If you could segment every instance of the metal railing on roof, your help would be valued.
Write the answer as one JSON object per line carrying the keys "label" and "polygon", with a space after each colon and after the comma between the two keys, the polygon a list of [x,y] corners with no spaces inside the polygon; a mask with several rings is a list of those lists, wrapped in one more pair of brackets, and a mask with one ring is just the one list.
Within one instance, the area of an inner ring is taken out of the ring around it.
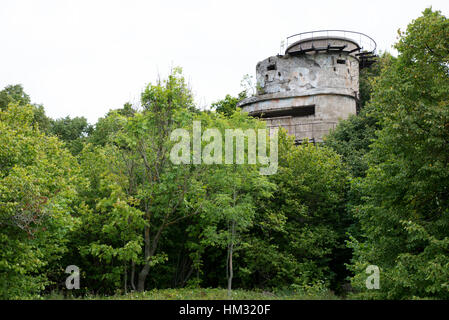
{"label": "metal railing on roof", "polygon": [[360,48],[360,52],[375,53],[377,46],[376,42],[372,38],[365,34],[358,32],[351,31],[345,30],[319,30],[317,31],[312,31],[295,34],[288,37],[283,41],[281,43],[281,54],[288,49],[290,45],[299,41],[313,39],[317,38],[317,39],[337,37],[340,38],[344,38],[356,42]]}

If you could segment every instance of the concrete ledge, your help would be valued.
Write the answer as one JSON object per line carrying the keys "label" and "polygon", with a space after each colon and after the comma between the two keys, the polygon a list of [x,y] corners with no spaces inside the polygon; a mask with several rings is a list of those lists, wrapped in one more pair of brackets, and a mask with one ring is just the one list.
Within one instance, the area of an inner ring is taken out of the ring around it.
{"label": "concrete ledge", "polygon": [[344,96],[352,98],[355,100],[357,100],[355,93],[351,90],[344,88],[326,88],[322,89],[307,89],[307,91],[293,91],[277,93],[267,94],[250,97],[243,100],[236,105],[241,108],[245,106],[259,102],[270,100],[285,99],[300,97],[307,97],[321,95],[331,95]]}

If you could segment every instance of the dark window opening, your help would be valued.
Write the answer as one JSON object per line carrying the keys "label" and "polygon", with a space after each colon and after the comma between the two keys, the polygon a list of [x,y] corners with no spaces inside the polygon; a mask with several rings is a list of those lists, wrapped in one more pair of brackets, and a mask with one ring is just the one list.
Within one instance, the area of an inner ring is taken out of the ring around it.
{"label": "dark window opening", "polygon": [[254,112],[249,115],[254,116],[262,118],[270,118],[290,116],[295,117],[303,117],[313,115],[315,114],[315,105],[310,105],[308,106],[292,107],[273,110],[267,110],[263,112]]}
{"label": "dark window opening", "polygon": [[337,62],[339,64],[346,64],[346,60],[340,59],[338,59]]}
{"label": "dark window opening", "polygon": [[276,64],[271,64],[267,66],[267,70],[269,71],[276,70]]}
{"label": "dark window opening", "polygon": [[281,73],[279,72],[278,71],[278,76],[281,77]]}

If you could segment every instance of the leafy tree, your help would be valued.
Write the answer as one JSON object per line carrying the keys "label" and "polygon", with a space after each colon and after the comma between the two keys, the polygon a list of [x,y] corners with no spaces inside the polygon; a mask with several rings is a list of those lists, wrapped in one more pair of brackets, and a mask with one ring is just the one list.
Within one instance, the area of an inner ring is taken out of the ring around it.
{"label": "leafy tree", "polygon": [[376,131],[380,129],[379,119],[373,107],[367,104],[371,97],[372,87],[382,70],[388,67],[396,59],[387,53],[383,53],[372,67],[363,69],[360,76],[360,101],[361,109],[357,116],[352,116],[346,120],[340,121],[335,130],[325,137],[325,144],[341,155],[350,172],[353,177],[363,177],[368,167],[366,156],[372,143],[376,138]]}
{"label": "leafy tree", "polygon": [[170,148],[173,144],[170,140],[171,132],[175,129],[187,126],[191,119],[190,110],[194,109],[192,95],[186,85],[180,69],[174,69],[172,73],[167,80],[161,81],[154,85],[148,85],[142,96],[143,113],[130,118],[125,128],[126,132],[122,140],[125,147],[130,148],[135,154],[139,155],[144,174],[137,192],[137,198],[141,201],[141,205],[145,215],[146,224],[144,230],[144,265],[139,273],[137,287],[139,291],[143,291],[145,287],[145,282],[150,270],[150,267],[161,258],[155,255],[162,234],[166,228],[198,213],[201,208],[203,193],[201,186],[195,178],[195,168],[189,165],[185,166],[176,166],[169,160]]}
{"label": "leafy tree", "polygon": [[223,114],[228,117],[234,114],[237,108],[237,104],[241,101],[249,96],[255,95],[256,91],[256,87],[253,82],[253,77],[247,74],[242,77],[241,83],[242,91],[235,97],[231,95],[226,95],[224,99],[219,100],[211,104],[212,109],[219,113]]}
{"label": "leafy tree", "polygon": [[[86,227],[102,231],[78,248],[83,255],[90,255],[97,259],[116,263],[117,268],[108,271],[106,277],[117,284],[120,275],[131,269],[131,286],[143,292],[151,268],[167,260],[165,252],[158,252],[160,241],[167,229],[199,213],[204,192],[200,182],[196,179],[197,171],[193,165],[176,166],[169,159],[171,146],[170,135],[174,129],[191,126],[194,106],[192,96],[186,85],[180,69],[174,69],[167,79],[148,86],[142,94],[143,111],[130,114],[117,111],[111,113],[107,120],[110,125],[101,139],[106,140],[106,144],[91,155],[87,149],[86,159],[96,159],[92,165],[96,170],[90,178],[92,188],[86,195],[87,206],[85,215]],[[127,228],[126,220],[135,221],[132,228]],[[117,128],[117,132],[111,132],[111,127]],[[131,264],[130,268],[126,269],[126,263]],[[133,282],[136,274],[137,285]]]}
{"label": "leafy tree", "polygon": [[325,144],[341,155],[344,162],[347,168],[353,177],[363,177],[368,167],[366,156],[370,149],[371,145],[376,138],[376,131],[381,128],[378,123],[378,119],[369,111],[369,107],[365,107],[358,116],[352,116],[347,120],[341,121],[338,125],[335,130],[330,133],[325,139]]}
{"label": "leafy tree", "polygon": [[76,193],[74,185],[78,175],[77,163],[56,138],[47,136],[40,132],[33,124],[34,111],[32,106],[20,106],[16,103],[10,103],[8,107],[0,112],[0,177],[0,244],[2,248],[0,252],[0,294],[1,298],[23,298],[35,296],[53,281],[60,279],[65,267],[60,264],[61,257],[67,250],[67,235],[73,227],[76,221],[71,215]]}
{"label": "leafy tree", "polygon": [[82,150],[84,142],[86,141],[87,137],[92,131],[92,126],[88,123],[86,118],[80,117],[70,118],[68,115],[67,117],[51,121],[49,132],[57,136],[61,140],[65,142],[69,150],[75,155],[79,153]]}
{"label": "leafy tree", "polygon": [[362,110],[370,100],[373,89],[373,83],[376,78],[380,76],[382,69],[390,65],[395,59],[389,52],[384,52],[379,54],[376,62],[371,67],[360,70],[359,83],[359,105],[360,107],[358,111]]}
{"label": "leafy tree", "polygon": [[71,252],[65,259],[80,267],[83,273],[83,291],[92,291],[104,293],[112,293],[123,285],[124,291],[135,282],[127,277],[133,262],[140,261],[139,257],[142,251],[142,230],[144,226],[143,213],[138,206],[138,200],[130,195],[129,188],[132,188],[132,184],[123,173],[127,170],[126,163],[122,161],[121,155],[115,146],[111,145],[100,147],[89,144],[83,150],[79,156],[83,176],[89,184],[79,184],[79,193],[84,202],[79,206],[78,213],[80,222],[71,234],[70,243]]}
{"label": "leafy tree", "polygon": [[338,155],[329,149],[308,144],[295,146],[293,139],[284,132],[280,135],[279,156],[279,172],[269,178],[276,186],[277,191],[269,201],[263,200],[257,202],[258,211],[255,224],[247,240],[248,244],[244,254],[246,267],[242,270],[246,275],[242,280],[247,283],[254,283],[263,288],[270,287],[288,287],[301,290],[312,287],[323,289],[342,281],[345,276],[344,265],[349,259],[349,252],[345,248],[345,234],[348,223],[348,218],[345,212],[345,194],[348,185],[347,174]]}
{"label": "leafy tree", "polygon": [[[400,39],[396,46],[399,53],[398,59],[382,72],[375,84],[371,102],[379,117],[382,128],[368,156],[369,168],[366,179],[354,181],[354,189],[362,195],[363,204],[354,209],[365,237],[352,240],[351,245],[354,249],[354,261],[351,269],[356,273],[353,283],[360,292],[360,297],[399,299],[431,297],[449,299],[448,267],[449,239],[447,233],[449,222],[448,166],[449,142],[449,20],[438,11],[426,9],[422,16],[412,22],[405,32],[400,33]],[[367,291],[365,287],[365,268],[370,264],[380,266],[380,290]]]}
{"label": "leafy tree", "polygon": [[0,109],[5,110],[7,109],[10,103],[14,103],[14,102],[22,106],[31,104],[31,100],[28,94],[25,93],[23,89],[22,85],[10,85],[5,87],[1,92],[0,90]]}
{"label": "leafy tree", "polygon": [[22,86],[23,85],[9,85],[4,88],[0,93],[0,110],[6,110],[11,102],[22,106],[32,105],[33,109],[33,124],[37,124],[42,132],[47,133],[50,127],[50,123],[51,119],[46,116],[44,109],[42,105],[31,104],[31,100],[28,94],[26,94]]}
{"label": "leafy tree", "polygon": [[121,130],[120,122],[117,121],[117,116],[132,117],[136,111],[130,103],[126,103],[123,108],[109,111],[105,117],[99,119],[89,134],[88,141],[96,145],[105,146],[108,142],[110,140],[110,136],[116,132]]}
{"label": "leafy tree", "polygon": [[236,110],[238,102],[239,102],[245,98],[246,98],[246,93],[247,92],[243,91],[236,97],[234,97],[228,94],[225,98],[216,102],[212,103],[211,107],[217,112],[221,113],[227,116],[231,116]]}
{"label": "leafy tree", "polygon": [[[191,228],[200,228],[199,236],[200,240],[199,245],[202,253],[208,247],[226,249],[226,263],[225,263],[228,293],[231,294],[236,254],[240,249],[246,245],[244,235],[253,225],[256,209],[256,199],[269,199],[275,187],[274,184],[270,183],[267,177],[260,174],[261,163],[250,164],[248,158],[250,143],[248,136],[244,136],[244,155],[243,164],[225,164],[225,155],[223,154],[218,157],[222,161],[218,164],[208,166],[203,174],[204,184],[209,195],[198,225]],[[243,133],[248,130],[266,129],[263,123],[244,114],[239,111],[236,111],[228,117],[224,117],[220,114],[204,115],[202,119],[206,121],[206,127],[220,130],[222,145],[226,145],[226,130],[239,129]],[[233,154],[234,161],[238,155]]]}

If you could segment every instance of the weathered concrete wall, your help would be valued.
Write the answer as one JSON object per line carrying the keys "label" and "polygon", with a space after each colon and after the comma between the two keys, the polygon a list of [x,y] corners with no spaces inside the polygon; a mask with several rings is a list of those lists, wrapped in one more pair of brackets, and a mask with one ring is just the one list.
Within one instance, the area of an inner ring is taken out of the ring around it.
{"label": "weathered concrete wall", "polygon": [[352,90],[353,95],[359,91],[359,63],[357,59],[346,54],[328,53],[321,53],[316,55],[292,56],[287,55],[281,56],[273,56],[258,63],[256,69],[256,77],[259,89],[259,95],[273,93],[295,91],[299,94],[305,93],[311,89],[340,88],[344,88]]}
{"label": "weathered concrete wall", "polygon": [[[323,136],[333,129],[340,120],[347,119],[351,114],[355,114],[359,90],[359,60],[347,52],[324,52],[310,53],[294,56],[287,54],[283,56],[273,56],[258,63],[256,68],[258,87],[257,95],[244,100],[239,105],[245,111],[256,116],[262,116],[269,127],[276,127],[281,126],[287,129],[290,134],[295,135],[297,140],[312,139],[318,142],[323,141]],[[287,113],[294,109],[296,113],[273,116],[283,110]],[[301,116],[296,115],[301,113],[301,108],[308,108],[308,112]]]}
{"label": "weathered concrete wall", "polygon": [[340,120],[347,119],[351,114],[355,114],[356,110],[356,101],[353,96],[344,94],[345,90],[338,94],[334,93],[330,94],[316,92],[316,93],[303,96],[296,96],[288,97],[288,95],[280,96],[273,99],[264,99],[259,101],[253,100],[254,102],[245,107],[244,111],[254,114],[258,114],[279,109],[293,107],[298,107],[315,106],[315,113],[311,115],[299,117],[289,116],[269,118],[264,119],[267,123],[267,127],[274,127],[283,126],[290,134],[295,135],[297,140],[302,140],[307,139],[321,142],[324,135],[334,128]]}

